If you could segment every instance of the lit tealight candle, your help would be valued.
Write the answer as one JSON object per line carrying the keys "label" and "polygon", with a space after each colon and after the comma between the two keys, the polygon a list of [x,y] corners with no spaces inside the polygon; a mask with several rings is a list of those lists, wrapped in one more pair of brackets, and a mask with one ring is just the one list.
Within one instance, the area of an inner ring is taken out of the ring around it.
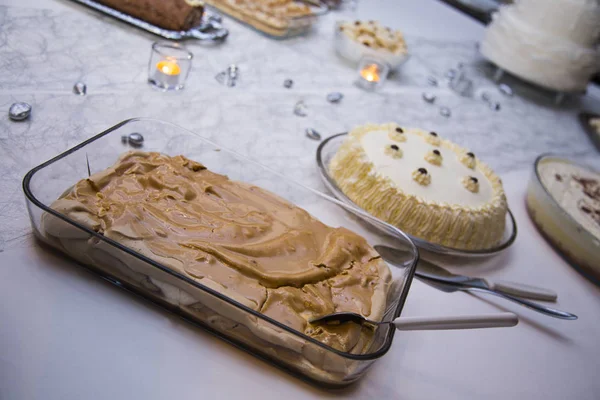
{"label": "lit tealight candle", "polygon": [[380,81],[380,73],[379,66],[376,64],[369,64],[365,66],[365,67],[361,69],[360,74],[366,81],[375,83]]}
{"label": "lit tealight candle", "polygon": [[171,76],[176,76],[180,74],[181,70],[178,64],[175,62],[167,60],[163,60],[159,62],[158,62],[156,66],[159,71],[166,75]]}
{"label": "lit tealight candle", "polygon": [[180,44],[163,42],[156,42],[152,44],[152,50],[148,67],[148,82],[154,87],[164,91],[178,90],[182,90],[190,70],[193,54]]}
{"label": "lit tealight candle", "polygon": [[360,60],[358,68],[359,77],[356,83],[358,86],[366,90],[375,90],[383,85],[387,78],[390,71],[389,65],[383,61],[369,57],[365,57]]}

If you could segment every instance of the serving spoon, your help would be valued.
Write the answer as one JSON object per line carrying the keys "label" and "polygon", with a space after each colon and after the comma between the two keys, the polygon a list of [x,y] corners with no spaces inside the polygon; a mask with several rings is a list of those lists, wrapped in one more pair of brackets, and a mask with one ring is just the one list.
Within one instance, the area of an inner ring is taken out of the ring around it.
{"label": "serving spoon", "polygon": [[415,330],[445,330],[468,329],[511,327],[518,324],[518,318],[515,314],[508,312],[489,314],[458,316],[434,317],[399,317],[392,321],[374,321],[367,319],[360,314],[349,312],[339,312],[326,315],[308,320],[312,324],[328,324],[335,325],[350,322],[356,323],[364,326],[375,327],[381,325],[394,325],[396,329],[404,331]]}

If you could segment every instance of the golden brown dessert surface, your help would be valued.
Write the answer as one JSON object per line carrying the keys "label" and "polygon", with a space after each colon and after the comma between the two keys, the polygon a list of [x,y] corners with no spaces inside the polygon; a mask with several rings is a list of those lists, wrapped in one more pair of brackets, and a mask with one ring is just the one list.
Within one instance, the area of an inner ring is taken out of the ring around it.
{"label": "golden brown dessert surface", "polygon": [[208,4],[248,24],[261,31],[274,36],[283,36],[287,34],[289,29],[295,29],[310,26],[314,21],[309,18],[312,14],[312,10],[305,2],[290,0],[206,0]]}
{"label": "golden brown dessert surface", "polygon": [[368,341],[368,333],[355,325],[316,327],[306,323],[309,318],[337,311],[353,311],[374,319],[382,319],[391,277],[389,269],[363,238],[344,228],[332,228],[322,223],[303,210],[259,187],[229,180],[226,176],[213,173],[200,164],[181,156],[171,157],[157,153],[132,152],[124,154],[113,167],[78,182],[67,194],[52,205],[54,209],[114,240],[198,281],[210,280],[223,293],[247,306],[338,349],[360,351]]}
{"label": "golden brown dessert surface", "polygon": [[199,25],[203,14],[203,7],[199,6],[192,6],[187,0],[96,0],[97,2],[129,15],[165,29],[172,30],[187,30]]}

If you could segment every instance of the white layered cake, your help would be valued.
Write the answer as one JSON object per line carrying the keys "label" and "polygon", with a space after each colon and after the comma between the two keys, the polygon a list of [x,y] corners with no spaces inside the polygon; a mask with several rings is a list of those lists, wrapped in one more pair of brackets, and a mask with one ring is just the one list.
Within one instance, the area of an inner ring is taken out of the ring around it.
{"label": "white layered cake", "polygon": [[492,22],[488,27],[481,45],[481,52],[488,59],[500,67],[524,79],[554,90],[570,92],[585,90],[590,77],[600,69],[600,52],[598,46],[600,35],[600,0],[518,0],[514,4],[502,7],[494,16]]}
{"label": "white layered cake", "polygon": [[391,123],[382,125],[372,124],[357,127],[352,130],[331,161],[329,170],[339,188],[356,204],[371,214],[415,236],[437,244],[465,250],[480,250],[496,246],[503,237],[507,207],[504,191],[499,177],[473,153],[441,137],[435,132],[403,127]]}

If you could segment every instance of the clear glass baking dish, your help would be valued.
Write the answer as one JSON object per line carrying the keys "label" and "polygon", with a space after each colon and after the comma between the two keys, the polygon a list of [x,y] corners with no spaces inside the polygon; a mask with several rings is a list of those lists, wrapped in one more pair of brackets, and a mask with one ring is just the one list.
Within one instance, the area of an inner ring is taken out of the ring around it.
{"label": "clear glass baking dish", "polygon": [[[75,183],[114,164],[120,154],[133,149],[126,139],[132,132],[144,135],[141,150],[159,152],[172,156],[181,154],[206,166],[209,170],[264,188],[301,207],[329,226],[342,226],[363,236],[371,245],[384,244],[402,250],[407,257],[401,265],[388,265],[392,275],[392,285],[386,300],[384,320],[389,321],[400,315],[408,293],[418,258],[417,247],[401,232],[385,237],[364,220],[376,226],[379,222],[371,217],[320,192],[303,186],[264,166],[173,124],[151,119],[136,118],[124,121],[93,137],[29,171],[24,178],[23,187],[33,230],[37,238],[71,257],[84,266],[118,286],[140,295],[154,302],[247,351],[289,371],[320,384],[335,387],[344,386],[361,378],[373,362],[385,354],[392,344],[395,329],[384,326],[376,329],[367,352],[356,354],[339,351],[258,312],[168,267],[100,234],[76,221],[52,209],[50,205]],[[44,229],[44,218],[58,219],[68,233],[49,235]]]}
{"label": "clear glass baking dish", "polygon": [[582,164],[577,158],[550,154],[543,154],[536,159],[531,177],[527,188],[526,205],[529,215],[541,233],[563,256],[568,262],[596,283],[600,284],[600,241],[561,206],[545,185],[540,174],[540,165],[547,163],[562,163],[571,165],[599,174],[599,172],[588,166]]}
{"label": "clear glass baking dish", "polygon": [[[255,16],[251,16],[239,10],[229,6],[227,0],[205,0],[206,4],[231,17],[245,25],[269,37],[277,39],[284,39],[301,35],[309,31],[317,21],[319,17],[324,15],[330,10],[325,4],[317,0],[294,0],[295,2],[307,5],[311,10],[310,14],[299,16],[290,17],[278,20],[274,15],[265,14],[262,20]],[[272,19],[270,22],[265,19]]]}

